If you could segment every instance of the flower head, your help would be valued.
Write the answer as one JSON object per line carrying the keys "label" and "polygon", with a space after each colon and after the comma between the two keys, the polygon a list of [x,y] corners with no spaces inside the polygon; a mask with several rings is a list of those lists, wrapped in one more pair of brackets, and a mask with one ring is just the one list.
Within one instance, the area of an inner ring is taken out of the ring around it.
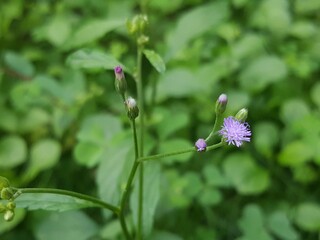
{"label": "flower head", "polygon": [[195,146],[198,152],[201,152],[206,151],[207,144],[206,143],[204,139],[201,138],[197,140],[195,144]]}
{"label": "flower head", "polygon": [[125,76],[123,70],[121,66],[117,66],[114,68],[115,78],[115,85],[116,91],[120,94],[124,96],[125,93],[127,89],[127,84],[125,78]]}
{"label": "flower head", "polygon": [[135,99],[131,97],[128,97],[126,101],[125,102],[125,103],[127,107],[127,111],[128,117],[132,120],[133,120],[138,117],[139,113],[139,110]]}
{"label": "flower head", "polygon": [[251,132],[250,127],[249,129],[249,124],[245,122],[241,122],[233,117],[229,117],[224,119],[224,122],[222,128],[219,132],[219,133],[225,140],[229,145],[232,144],[238,147],[242,145],[244,141],[246,142],[250,142]]}

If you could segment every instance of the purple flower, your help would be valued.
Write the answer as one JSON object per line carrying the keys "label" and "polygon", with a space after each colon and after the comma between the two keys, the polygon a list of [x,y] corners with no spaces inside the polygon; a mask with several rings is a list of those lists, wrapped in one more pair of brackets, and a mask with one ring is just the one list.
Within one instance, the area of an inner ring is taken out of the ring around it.
{"label": "purple flower", "polygon": [[206,143],[204,139],[201,138],[197,140],[195,144],[195,146],[198,152],[201,152],[206,151],[207,144]]}
{"label": "purple flower", "polygon": [[114,68],[114,72],[117,80],[121,80],[124,79],[124,75],[123,70],[121,66],[117,66]]}
{"label": "purple flower", "polygon": [[250,142],[251,132],[250,127],[249,129],[249,124],[245,122],[241,122],[237,120],[233,117],[229,117],[224,119],[224,122],[222,128],[219,132],[219,133],[225,140],[229,145],[232,144],[238,147],[242,145],[244,141],[246,142]]}

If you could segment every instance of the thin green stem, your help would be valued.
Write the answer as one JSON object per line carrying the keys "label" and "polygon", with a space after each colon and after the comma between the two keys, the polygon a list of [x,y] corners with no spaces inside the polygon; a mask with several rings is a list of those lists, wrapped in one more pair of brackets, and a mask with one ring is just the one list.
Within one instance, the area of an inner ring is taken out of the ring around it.
{"label": "thin green stem", "polygon": [[216,132],[218,124],[219,119],[221,115],[220,114],[216,114],[215,120],[213,128],[211,132],[207,138],[204,140],[208,143],[210,143],[210,141],[211,141],[213,137]]}
{"label": "thin green stem", "polygon": [[[141,157],[137,160],[140,162],[142,162],[146,161],[159,159],[171,156],[178,155],[190,152],[195,152],[197,151],[194,147],[190,147],[192,148],[189,148],[182,150],[171,152],[166,153],[162,154],[153,155],[145,157]],[[207,147],[206,152],[207,150],[207,152],[218,148],[226,144],[222,141],[218,143]]]}
{"label": "thin green stem", "polygon": [[128,199],[130,193],[130,189],[136,172],[139,165],[139,163],[137,160],[139,155],[138,146],[137,134],[135,120],[132,120],[133,136],[134,140],[135,154],[135,159],[126,184],[122,197],[120,205],[120,222],[123,230],[127,239],[131,239],[125,220],[125,211]]}
{"label": "thin green stem", "polygon": [[84,200],[85,200],[92,203],[98,207],[104,208],[109,210],[113,212],[118,215],[119,215],[120,211],[120,208],[111,204],[105,202],[91,196],[71,191],[61,189],[41,188],[18,188],[14,190],[16,190],[18,194],[17,193],[17,198],[20,194],[29,193],[43,193],[56,194],[74,197]]}
{"label": "thin green stem", "polygon": [[[142,57],[143,47],[142,45],[138,45],[137,54],[137,74],[136,76],[137,88],[139,107],[140,115],[139,122],[140,126],[139,131],[139,152],[138,157],[142,157],[144,154],[144,96],[142,78]],[[143,164],[140,164],[139,169],[139,191],[138,212],[138,218],[137,235],[137,239],[142,239],[142,232],[143,210],[143,184],[144,172],[144,168]]]}

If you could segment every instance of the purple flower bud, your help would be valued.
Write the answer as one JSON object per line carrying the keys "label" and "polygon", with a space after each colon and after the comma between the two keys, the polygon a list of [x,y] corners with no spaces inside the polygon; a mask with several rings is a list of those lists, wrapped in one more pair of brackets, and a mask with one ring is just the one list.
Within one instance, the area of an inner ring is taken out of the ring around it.
{"label": "purple flower bud", "polygon": [[224,122],[222,128],[219,132],[219,133],[222,137],[229,145],[231,144],[236,146],[239,147],[244,143],[242,142],[250,142],[251,132],[250,128],[248,123],[239,121],[233,117],[229,117],[224,119]]}
{"label": "purple flower bud", "polygon": [[224,94],[221,94],[216,102],[216,109],[215,107],[216,114],[221,114],[225,112],[226,107],[228,100],[227,95],[223,93]]}
{"label": "purple flower bud", "polygon": [[115,76],[115,85],[116,91],[120,94],[124,96],[125,93],[127,89],[127,85],[124,74],[123,70],[121,66],[117,66],[114,68]]}
{"label": "purple flower bud", "polygon": [[195,144],[195,146],[198,152],[201,152],[206,151],[207,144],[206,143],[204,139],[201,138],[197,140]]}

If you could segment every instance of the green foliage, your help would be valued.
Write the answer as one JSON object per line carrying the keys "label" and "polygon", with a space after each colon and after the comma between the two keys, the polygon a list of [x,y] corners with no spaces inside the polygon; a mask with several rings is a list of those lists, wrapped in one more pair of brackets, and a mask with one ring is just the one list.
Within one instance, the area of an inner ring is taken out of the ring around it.
{"label": "green foliage", "polygon": [[[145,156],[188,148],[199,138],[205,138],[213,128],[215,98],[224,91],[229,97],[225,116],[233,115],[243,106],[249,110],[248,120],[253,134],[252,141],[239,149],[230,146],[210,152],[188,153],[150,161],[145,163],[144,213],[144,239],[178,239],[309,240],[318,238],[320,227],[320,214],[318,185],[320,161],[320,86],[319,82],[320,58],[319,0],[213,0],[87,1],[29,1],[15,0],[0,5],[0,175],[8,178],[13,187],[49,187],[73,190],[98,197],[118,207],[134,158],[132,134],[121,99],[114,90],[114,67],[120,65],[124,70],[128,86],[128,94],[136,98],[136,41],[125,29],[126,21],[140,11],[147,14],[149,22],[145,33],[150,38],[143,51],[142,77],[145,90]],[[0,219],[0,238],[8,240],[19,239],[123,239],[120,223],[114,215],[98,209],[80,210],[75,209],[97,206],[78,198],[49,194],[28,194],[16,198],[17,207],[13,221],[7,223]],[[137,225],[138,171],[135,177],[126,216],[130,229]],[[74,210],[65,212],[26,211],[21,208],[61,211]]]}

